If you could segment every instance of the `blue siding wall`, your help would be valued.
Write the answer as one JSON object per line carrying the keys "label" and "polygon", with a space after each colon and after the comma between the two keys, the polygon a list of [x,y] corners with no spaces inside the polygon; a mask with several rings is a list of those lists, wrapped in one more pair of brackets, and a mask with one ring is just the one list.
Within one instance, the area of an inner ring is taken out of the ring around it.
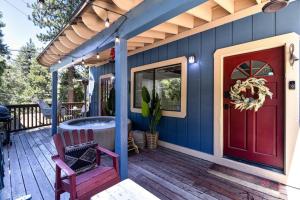
{"label": "blue siding wall", "polygon": [[[261,13],[200,33],[135,55],[128,57],[128,74],[130,77],[130,68],[133,67],[160,61],[177,57],[184,56],[195,55],[198,60],[196,64],[189,64],[188,69],[187,114],[185,119],[167,117],[163,117],[159,126],[160,138],[161,140],[200,151],[213,154],[213,56],[216,49],[222,48],[251,41],[291,32],[295,32],[300,34],[300,1],[296,1],[287,8],[275,14],[265,14]],[[98,79],[100,75],[114,72],[114,68],[113,64],[108,64],[95,68],[91,68],[96,83],[91,105],[92,114],[97,115],[98,111]],[[143,130],[147,130],[147,125],[139,113],[129,113],[129,117],[134,123],[134,128]]]}

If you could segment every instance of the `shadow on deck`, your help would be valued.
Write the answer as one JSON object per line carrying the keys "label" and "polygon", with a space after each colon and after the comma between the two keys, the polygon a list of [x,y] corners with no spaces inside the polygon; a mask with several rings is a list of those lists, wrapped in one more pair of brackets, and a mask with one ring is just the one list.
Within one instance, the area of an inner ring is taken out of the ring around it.
{"label": "shadow on deck", "polygon": [[[129,159],[129,177],[161,199],[177,200],[182,199],[194,200],[199,199],[277,199],[295,199],[290,196],[300,197],[298,190],[236,171],[216,165],[212,163],[164,148],[160,148],[155,151],[143,151],[139,154],[130,154]],[[34,200],[42,199],[49,200],[54,200],[54,191],[55,167],[50,156],[56,153],[49,128],[39,128],[39,129],[24,131],[16,134],[12,137],[13,145],[4,149],[5,163],[5,188],[0,192],[0,200],[12,199],[27,194],[31,194]],[[111,164],[108,158],[104,158],[106,166]],[[64,194],[61,199],[68,199],[68,195]]]}

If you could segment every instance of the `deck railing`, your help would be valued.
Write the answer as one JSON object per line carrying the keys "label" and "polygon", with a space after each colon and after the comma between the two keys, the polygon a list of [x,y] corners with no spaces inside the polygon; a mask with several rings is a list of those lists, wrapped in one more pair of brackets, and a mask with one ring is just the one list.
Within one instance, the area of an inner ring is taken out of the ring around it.
{"label": "deck railing", "polygon": [[[18,131],[30,129],[45,126],[51,125],[51,120],[43,115],[40,108],[38,104],[23,104],[21,105],[6,105],[6,106],[9,110],[11,114],[12,119],[9,127],[11,132],[14,131]],[[58,117],[58,122],[62,122],[66,120],[73,119],[80,117],[80,112],[79,114],[78,109],[72,109],[76,107],[80,109],[83,105],[83,103],[79,102],[73,102],[71,103],[62,103],[62,107],[63,105],[66,109],[66,112],[64,117],[60,115]]]}

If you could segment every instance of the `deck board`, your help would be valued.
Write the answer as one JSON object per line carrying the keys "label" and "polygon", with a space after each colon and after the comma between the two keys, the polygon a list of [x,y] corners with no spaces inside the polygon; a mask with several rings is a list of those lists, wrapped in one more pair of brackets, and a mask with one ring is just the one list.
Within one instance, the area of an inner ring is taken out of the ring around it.
{"label": "deck board", "polygon": [[[138,154],[130,154],[129,159],[129,177],[137,183],[158,197],[163,200],[198,200],[212,200],[219,199],[223,200],[232,199],[253,199],[257,200],[268,199],[287,199],[287,188],[282,186],[280,187],[277,195],[271,194],[253,189],[225,179],[209,172],[215,164],[164,148],[154,151],[149,151],[145,150]],[[13,146],[4,148],[5,170],[6,175],[4,179],[5,187],[0,193],[0,199],[6,200],[18,197],[25,194],[31,194],[34,200],[54,200],[54,185],[55,171],[51,156],[55,154],[56,150],[51,136],[49,128],[39,128],[35,130],[22,131],[12,136]],[[104,161],[103,165],[111,165],[112,163],[107,156],[103,156]],[[66,192],[61,199],[66,200],[69,196]],[[293,189],[293,191],[300,195],[299,190]]]}

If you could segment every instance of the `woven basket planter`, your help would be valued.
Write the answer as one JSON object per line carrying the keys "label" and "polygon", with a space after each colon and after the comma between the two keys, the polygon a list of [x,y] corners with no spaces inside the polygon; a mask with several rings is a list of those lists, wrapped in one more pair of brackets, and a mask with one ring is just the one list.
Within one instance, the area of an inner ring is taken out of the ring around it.
{"label": "woven basket planter", "polygon": [[157,131],[156,134],[152,134],[147,132],[146,134],[147,144],[147,148],[152,150],[157,148],[158,138],[159,133]]}

